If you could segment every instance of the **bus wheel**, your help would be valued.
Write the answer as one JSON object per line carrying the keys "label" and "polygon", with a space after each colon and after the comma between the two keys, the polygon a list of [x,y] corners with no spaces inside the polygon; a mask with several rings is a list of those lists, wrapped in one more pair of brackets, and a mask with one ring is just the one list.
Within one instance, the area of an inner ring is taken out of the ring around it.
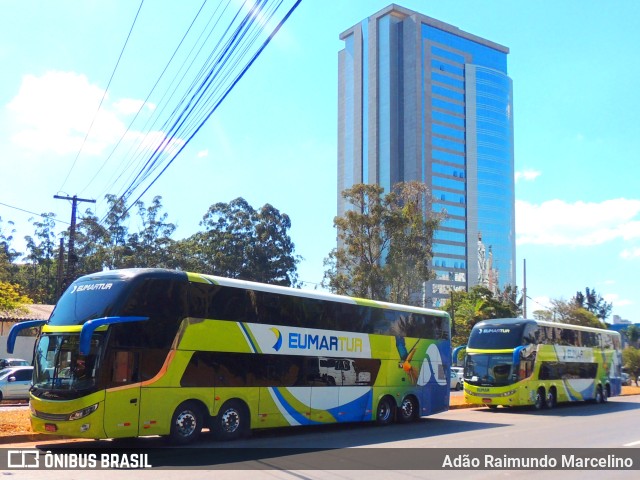
{"label": "bus wheel", "polygon": [[603,388],[602,385],[598,385],[596,393],[595,402],[599,404],[601,403],[605,403],[608,401],[608,397],[606,388]]}
{"label": "bus wheel", "polygon": [[190,443],[198,437],[203,427],[203,416],[201,408],[194,402],[189,401],[181,403],[174,412],[171,423],[170,439],[173,443],[182,444]]}
{"label": "bus wheel", "polygon": [[540,410],[544,408],[545,406],[545,391],[543,387],[539,388],[536,394],[535,401],[534,405],[536,410]]}
{"label": "bus wheel", "polygon": [[222,440],[235,440],[249,433],[250,420],[248,411],[244,404],[236,400],[230,400],[221,406],[215,421],[215,434]]}
{"label": "bus wheel", "polygon": [[609,395],[609,386],[605,386],[603,389],[602,402],[605,403],[608,401]]}
{"label": "bus wheel", "polygon": [[394,417],[395,402],[394,402],[388,397],[383,397],[379,402],[377,407],[376,414],[376,423],[379,425],[388,425],[393,423]]}
{"label": "bus wheel", "polygon": [[556,390],[555,388],[551,388],[547,394],[546,399],[546,407],[550,409],[554,408],[557,404],[557,395]]}
{"label": "bus wheel", "polygon": [[400,423],[408,423],[413,421],[417,419],[418,415],[418,406],[416,400],[410,396],[406,396],[403,400],[399,409],[399,419]]}
{"label": "bus wheel", "polygon": [[492,404],[488,404],[486,405],[489,409],[494,410],[496,410],[498,407],[498,405]]}

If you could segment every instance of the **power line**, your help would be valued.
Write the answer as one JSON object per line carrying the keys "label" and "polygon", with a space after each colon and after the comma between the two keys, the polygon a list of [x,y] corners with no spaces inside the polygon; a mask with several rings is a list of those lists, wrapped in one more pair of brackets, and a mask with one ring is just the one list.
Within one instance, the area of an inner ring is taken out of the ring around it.
{"label": "power line", "polygon": [[[50,218],[42,214],[37,213],[24,209],[14,206],[1,202],[0,201],[0,205],[16,210],[43,218],[47,219]],[[60,220],[54,220],[59,223],[63,223],[69,225],[71,223]]]}
{"label": "power line", "polygon": [[145,0],[141,0],[140,4],[128,34],[113,70],[100,102],[78,152],[59,190],[63,190],[63,189],[73,170],[80,156],[98,115],[105,99],[112,81],[114,77],[127,45]]}
{"label": "power line", "polygon": [[[167,169],[192,139],[200,130],[213,114],[249,69],[271,41],[275,35],[280,29],[298,6],[302,0],[298,0],[277,25],[261,46],[226,90],[222,96],[200,123],[195,130],[178,151],[169,161],[166,165],[147,187],[130,206],[125,209],[123,215],[127,213],[131,208],[153,185]],[[245,19],[245,20],[253,14],[250,12]]]}
{"label": "power line", "polygon": [[[132,206],[151,188],[204,125],[264,50],[302,1],[297,0],[241,70],[235,76],[233,72],[240,64],[241,57],[247,53],[251,44],[255,42],[259,34],[255,28],[264,30],[263,23],[270,20],[283,2],[282,0],[273,6],[266,0],[258,0],[235,28],[231,29],[245,6],[240,8],[223,36],[230,35],[226,40],[221,39],[192,84],[190,91],[186,93],[180,103],[174,108],[170,118],[165,122],[166,132],[135,177],[118,197],[126,203],[136,190],[154,173],[161,168],[160,172],[150,181],[142,193],[121,213],[125,216]],[[231,81],[227,87],[223,85],[226,80]],[[176,151],[168,153],[168,150],[175,147]],[[102,223],[109,213],[99,222]]]}
{"label": "power line", "polygon": [[[167,62],[163,70],[133,118],[124,132],[116,144],[95,174],[84,189],[80,193],[84,192],[98,176],[106,165],[131,129],[142,110],[159,84],[186,38],[197,20],[208,0],[204,0],[188,28],[170,58]],[[108,187],[104,194],[108,193],[108,192],[111,187]],[[119,175],[115,182],[120,177]]]}

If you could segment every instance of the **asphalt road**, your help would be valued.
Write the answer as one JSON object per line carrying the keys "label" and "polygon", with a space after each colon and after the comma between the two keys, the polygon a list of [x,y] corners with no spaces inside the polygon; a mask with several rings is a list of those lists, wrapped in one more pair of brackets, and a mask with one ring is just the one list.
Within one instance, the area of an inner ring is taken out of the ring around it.
{"label": "asphalt road", "polygon": [[[598,475],[605,478],[640,478],[640,470],[587,471],[573,470],[566,471],[457,469],[431,470],[442,466],[428,462],[433,454],[446,454],[454,457],[475,456],[489,448],[492,454],[513,455],[521,449],[538,453],[581,453],[583,449],[602,449],[619,456],[631,455],[640,467],[640,430],[637,426],[640,412],[640,396],[616,397],[605,405],[585,404],[562,405],[553,410],[539,412],[521,409],[500,409],[493,411],[485,408],[453,410],[421,420],[413,424],[384,427],[362,424],[257,432],[249,439],[222,444],[205,433],[195,448],[166,449],[166,443],[160,438],[139,439],[115,442],[110,441],[40,442],[3,446],[13,448],[38,448],[42,451],[65,452],[86,452],[117,447],[126,452],[140,452],[162,447],[161,456],[154,455],[151,470],[126,471],[103,470],[91,471],[90,478],[143,478],[183,480],[186,474],[190,480],[199,478],[340,479],[438,478],[491,479],[507,477],[578,479]],[[60,471],[38,471],[38,480],[81,478],[81,471],[71,477]],[[35,478],[33,471],[11,470],[10,475],[16,479]],[[183,464],[191,465],[194,469],[172,470]],[[214,463],[221,465],[225,470],[210,471]],[[293,448],[309,449],[297,456]]]}

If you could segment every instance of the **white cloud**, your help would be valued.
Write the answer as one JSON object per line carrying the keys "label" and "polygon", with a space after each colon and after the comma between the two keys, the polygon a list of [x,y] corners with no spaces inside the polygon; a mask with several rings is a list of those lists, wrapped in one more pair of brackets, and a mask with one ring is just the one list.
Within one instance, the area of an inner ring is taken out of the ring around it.
{"label": "white cloud", "polygon": [[205,150],[199,151],[196,156],[198,157],[196,158],[205,158],[209,156],[209,152],[206,148]]}
{"label": "white cloud", "polygon": [[[7,106],[7,110],[13,115],[13,130],[11,134],[11,141],[21,148],[32,152],[63,155],[79,152],[82,147],[82,154],[95,156],[102,154],[122,138],[128,127],[120,118],[136,112],[142,107],[154,112],[156,105],[133,99],[119,99],[114,101],[98,86],[90,83],[86,75],[70,72],[50,71],[41,76],[29,75],[24,76],[18,93]],[[165,140],[165,135],[161,132],[147,133],[128,131],[126,139],[139,141],[140,148],[153,150]],[[171,153],[184,144],[182,139],[173,139],[161,149]],[[99,112],[96,113],[104,95],[104,100]]]}
{"label": "white cloud", "polygon": [[126,115],[136,114],[144,107],[148,110],[152,112],[156,109],[156,105],[151,103],[145,103],[144,101],[135,99],[122,99],[114,103],[114,108],[119,112]]}
{"label": "white cloud", "polygon": [[633,247],[635,248],[625,249],[620,253],[620,257],[624,259],[633,259],[640,258],[640,247]]}
{"label": "white cloud", "polygon": [[604,294],[603,297],[604,300],[609,303],[612,303],[614,307],[621,307],[631,305],[634,303],[630,300],[620,298],[620,295],[613,293],[611,294]]}
{"label": "white cloud", "polygon": [[589,246],[602,244],[617,239],[629,240],[640,239],[640,218],[637,218],[640,213],[640,200],[619,198],[605,201],[599,203],[578,201],[574,203],[568,203],[561,200],[550,200],[538,205],[523,201],[516,201],[516,221],[517,243],[522,244]]}
{"label": "white cloud", "polygon": [[530,181],[534,181],[537,177],[541,175],[541,171],[531,170],[526,170],[519,172],[515,172],[515,181],[518,182],[519,180]]}
{"label": "white cloud", "polygon": [[88,154],[98,154],[120,137],[126,128],[113,112],[103,109],[96,116],[96,112],[104,91],[95,85],[90,84],[86,76],[72,72],[61,72],[51,71],[40,77],[29,75],[24,76],[18,95],[6,106],[15,116],[15,124],[18,129],[11,136],[12,141],[24,149],[40,152],[52,152],[62,155],[79,151],[92,123],[91,135],[87,139],[83,151]]}

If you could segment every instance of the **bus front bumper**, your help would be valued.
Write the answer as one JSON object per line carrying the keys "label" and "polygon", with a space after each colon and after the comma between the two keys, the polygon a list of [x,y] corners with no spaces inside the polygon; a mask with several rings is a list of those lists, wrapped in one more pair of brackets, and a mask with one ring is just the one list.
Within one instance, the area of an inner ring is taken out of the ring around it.
{"label": "bus front bumper", "polygon": [[30,404],[31,412],[31,428],[34,433],[41,433],[68,437],[97,439],[106,437],[102,420],[104,411],[104,402],[95,403],[87,406],[77,404],[72,406],[68,404],[63,408],[72,410],[68,413],[60,412],[61,408],[55,402],[43,401],[32,396]]}
{"label": "bus front bumper", "polygon": [[465,383],[464,392],[465,401],[469,404],[494,406],[514,406],[520,404],[518,397],[518,389],[512,386],[505,388],[498,388],[476,387],[466,384]]}

